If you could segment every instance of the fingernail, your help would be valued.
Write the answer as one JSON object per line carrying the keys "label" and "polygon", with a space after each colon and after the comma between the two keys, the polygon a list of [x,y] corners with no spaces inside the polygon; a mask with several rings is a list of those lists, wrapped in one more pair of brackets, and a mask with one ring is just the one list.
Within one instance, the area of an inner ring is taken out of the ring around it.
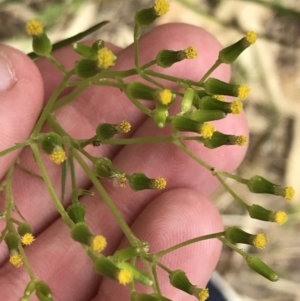
{"label": "fingernail", "polygon": [[8,61],[0,54],[0,92],[8,90],[12,85],[14,81],[14,74],[10,65]]}

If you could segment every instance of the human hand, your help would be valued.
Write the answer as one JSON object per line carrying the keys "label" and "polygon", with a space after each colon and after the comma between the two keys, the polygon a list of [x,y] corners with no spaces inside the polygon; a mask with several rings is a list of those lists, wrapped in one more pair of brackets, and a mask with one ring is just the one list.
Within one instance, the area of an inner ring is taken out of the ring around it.
{"label": "human hand", "polygon": [[[188,239],[207,234],[222,231],[222,222],[219,212],[208,198],[218,185],[217,180],[206,170],[173,145],[161,144],[147,144],[120,147],[105,145],[88,150],[95,156],[108,156],[116,167],[129,173],[141,171],[154,178],[161,176],[168,180],[167,188],[163,191],[149,190],[135,193],[129,188],[116,187],[104,179],[103,184],[137,237],[150,243],[150,252],[154,253]],[[14,199],[20,211],[33,227],[36,240],[31,246],[24,248],[36,275],[50,285],[55,300],[61,301],[102,300],[129,300],[129,289],[110,279],[100,277],[93,271],[92,262],[85,253],[81,246],[70,238],[70,230],[60,218],[42,181],[16,168],[13,183]],[[0,93],[0,124],[2,131],[0,146],[1,150],[27,139],[30,134],[43,105],[43,99],[48,100],[54,89],[62,78],[60,72],[45,59],[36,60],[36,65],[21,52],[1,45],[0,55],[9,61],[13,76],[10,87]],[[107,87],[90,87],[76,100],[56,113],[57,118],[63,127],[71,136],[81,139],[93,136],[97,125],[102,122],[117,123],[124,119],[132,123],[132,136],[153,136],[167,133],[168,129],[157,129],[151,120],[135,108],[120,90]],[[182,49],[193,44],[198,51],[198,58],[192,61],[186,60],[176,64],[163,72],[176,76],[199,80],[217,58],[220,45],[211,35],[199,28],[183,24],[168,24],[154,29],[140,39],[140,60],[142,64],[154,58],[160,49]],[[192,283],[204,287],[217,263],[221,248],[221,243],[214,239],[201,242],[175,251],[161,261],[171,269],[184,269]],[[87,209],[87,222],[93,232],[103,234],[109,243],[103,254],[111,254],[126,242],[119,227],[97,192],[94,197],[84,196],[80,201]],[[1,299],[9,301],[19,300],[29,279],[24,267],[18,269],[7,263],[8,253],[6,245],[0,244],[0,285]],[[244,156],[246,148],[237,146],[225,146],[214,150],[210,150],[195,142],[188,145],[191,150],[217,169],[232,171],[239,165]],[[247,135],[247,126],[244,115],[229,115],[223,120],[214,122],[216,128],[225,133]],[[159,274],[162,291],[165,296],[173,300],[195,300],[192,296],[171,287],[168,283],[168,275],[162,270]],[[118,56],[115,69],[127,69],[133,66],[133,46],[123,50],[110,44],[109,48]],[[69,47],[55,51],[54,56],[69,69],[78,57]],[[44,162],[56,188],[60,186],[60,169],[46,158]],[[29,149],[25,148],[21,154],[21,163],[30,170],[39,172]],[[18,155],[18,150],[0,159],[0,176],[3,177],[9,167]],[[77,186],[93,190],[88,178],[80,168],[76,166]],[[230,71],[228,65],[222,65],[212,75],[225,81],[229,81]],[[66,188],[66,204],[70,203],[71,187]],[[1,76],[3,88],[5,83],[5,77]]]}

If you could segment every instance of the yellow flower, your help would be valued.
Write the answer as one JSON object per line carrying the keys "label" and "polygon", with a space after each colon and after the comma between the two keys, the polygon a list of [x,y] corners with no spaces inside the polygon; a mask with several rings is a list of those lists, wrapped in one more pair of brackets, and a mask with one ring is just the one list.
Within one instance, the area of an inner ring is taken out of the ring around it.
{"label": "yellow flower", "polygon": [[209,295],[209,290],[206,288],[202,288],[204,289],[201,289],[198,295],[198,297],[200,301],[204,301],[208,299]]}
{"label": "yellow flower", "polygon": [[246,145],[247,141],[247,140],[246,136],[242,135],[239,136],[238,135],[235,141],[235,144],[241,146],[242,146]]}
{"label": "yellow flower", "polygon": [[154,7],[154,9],[157,15],[160,16],[166,14],[169,10],[170,5],[168,1],[164,0],[156,0]]}
{"label": "yellow flower", "polygon": [[293,187],[291,186],[287,187],[286,186],[284,193],[285,191],[284,196],[288,201],[292,201],[294,197],[295,193],[295,191]]}
{"label": "yellow flower", "polygon": [[188,47],[184,50],[184,51],[186,55],[187,60],[188,59],[192,59],[196,58],[198,54],[196,48],[194,46],[190,46]]}
{"label": "yellow flower", "polygon": [[60,164],[62,163],[67,159],[66,154],[64,150],[60,148],[58,148],[52,152],[49,156],[51,160],[55,162],[55,163],[59,165]]}
{"label": "yellow flower", "polygon": [[241,101],[240,100],[236,100],[232,102],[230,106],[232,114],[239,114],[241,113],[243,109],[243,105]]}
{"label": "yellow flower", "polygon": [[173,95],[171,91],[172,90],[167,89],[163,89],[163,90],[159,92],[159,101],[164,105],[168,105],[173,99]]}
{"label": "yellow flower", "polygon": [[99,50],[98,51],[98,67],[103,69],[107,69],[112,66],[114,66],[114,61],[115,63],[116,58],[112,51],[107,48],[108,47],[104,47]]}
{"label": "yellow flower", "polygon": [[213,134],[216,130],[214,126],[212,124],[208,123],[204,123],[201,127],[200,132],[204,139],[205,138],[211,138]]}
{"label": "yellow flower", "polygon": [[98,252],[102,252],[105,248],[107,245],[107,241],[105,237],[101,235],[98,235],[93,238],[91,246],[94,251]]}
{"label": "yellow flower", "polygon": [[288,219],[288,218],[287,214],[283,211],[278,211],[276,212],[275,212],[273,217],[274,221],[275,222],[280,225],[283,225]]}
{"label": "yellow flower", "polygon": [[21,241],[23,245],[28,245],[32,244],[35,240],[34,236],[30,233],[27,233],[21,237]]}
{"label": "yellow flower", "polygon": [[118,274],[118,277],[117,277],[120,284],[125,285],[129,284],[133,280],[133,276],[131,271],[125,269],[121,269]]}
{"label": "yellow flower", "polygon": [[248,31],[246,35],[246,39],[249,44],[251,44],[255,43],[257,38],[257,34],[253,31]]}
{"label": "yellow flower", "polygon": [[250,91],[249,87],[245,85],[240,85],[238,89],[238,97],[241,99],[245,99],[248,95]]}
{"label": "yellow flower", "polygon": [[26,25],[26,30],[28,34],[29,35],[33,36],[37,36],[43,33],[43,26],[42,22],[38,21],[40,20],[33,19],[29,21],[28,21]]}
{"label": "yellow flower", "polygon": [[215,95],[212,97],[220,101],[225,101],[225,99],[223,95]]}
{"label": "yellow flower", "polygon": [[260,233],[256,235],[255,236],[253,240],[253,245],[258,248],[261,249],[263,249],[267,243],[268,241],[268,239],[266,235],[262,233]]}
{"label": "yellow flower", "polygon": [[166,186],[167,182],[165,178],[158,177],[160,178],[155,179],[155,185],[154,183],[155,188],[160,189],[164,189]]}
{"label": "yellow flower", "polygon": [[23,265],[23,261],[21,256],[20,254],[16,252],[12,252],[10,256],[10,259],[9,260],[11,264],[18,268],[22,266]]}
{"label": "yellow flower", "polygon": [[119,132],[128,133],[131,129],[131,125],[128,121],[124,120],[118,125],[118,130]]}

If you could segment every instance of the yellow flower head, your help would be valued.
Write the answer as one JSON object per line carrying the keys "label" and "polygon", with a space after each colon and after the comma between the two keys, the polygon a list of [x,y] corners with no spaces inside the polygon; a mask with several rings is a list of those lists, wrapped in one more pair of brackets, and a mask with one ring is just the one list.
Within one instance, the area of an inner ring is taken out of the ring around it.
{"label": "yellow flower head", "polygon": [[246,39],[249,44],[251,44],[255,43],[257,38],[257,34],[253,31],[248,31],[246,35]]}
{"label": "yellow flower head", "polygon": [[126,174],[124,173],[116,173],[115,175],[114,173],[112,177],[114,181],[114,184],[116,184],[116,186],[120,186],[120,187],[124,188],[126,187],[127,179]]}
{"label": "yellow flower head", "polygon": [[295,191],[293,187],[291,186],[287,187],[286,186],[284,196],[288,201],[292,201],[294,197],[295,193]]}
{"label": "yellow flower head", "polygon": [[38,20],[34,19],[29,21],[28,21],[26,25],[26,30],[28,34],[29,35],[33,36],[37,36],[43,33],[43,23]]}
{"label": "yellow flower head", "polygon": [[168,1],[164,0],[156,0],[155,4],[153,8],[154,8],[156,14],[159,16],[166,14],[169,10],[170,5]]}
{"label": "yellow flower head", "polygon": [[107,241],[105,237],[101,235],[98,235],[93,238],[91,246],[94,251],[98,252],[102,252],[105,248],[107,245]]}
{"label": "yellow flower head", "polygon": [[67,159],[65,151],[61,148],[58,148],[52,152],[49,156],[51,160],[55,162],[55,163],[59,165],[60,164],[62,163]]}
{"label": "yellow flower head", "polygon": [[23,265],[23,261],[21,255],[18,253],[15,252],[10,255],[10,259],[9,260],[12,265],[18,268],[22,266]]}
{"label": "yellow flower head", "polygon": [[235,144],[241,146],[243,146],[247,144],[247,140],[246,136],[242,135],[241,135],[237,137],[235,141]]}
{"label": "yellow flower head", "polygon": [[215,95],[212,97],[220,101],[225,101],[225,99],[223,95]]}
{"label": "yellow flower head", "polygon": [[232,102],[230,106],[232,114],[239,114],[241,113],[243,109],[243,105],[241,101],[240,100],[236,100]]}
{"label": "yellow flower head", "polygon": [[118,125],[118,132],[124,133],[128,133],[131,129],[131,125],[128,121],[124,120]]}
{"label": "yellow flower head", "polygon": [[170,104],[173,99],[173,92],[172,94],[171,90],[167,89],[163,89],[163,90],[159,92],[159,102],[160,100],[161,104],[166,105]]}
{"label": "yellow flower head", "polygon": [[262,233],[260,233],[256,235],[255,236],[253,240],[253,245],[258,248],[261,249],[263,249],[267,243],[268,241],[268,239],[266,235]]}
{"label": "yellow flower head", "polygon": [[200,290],[198,296],[198,297],[200,301],[204,301],[208,299],[209,295],[209,290],[206,288],[204,288]]}
{"label": "yellow flower head", "polygon": [[35,240],[34,236],[30,233],[27,233],[21,237],[21,241],[23,245],[31,245]]}
{"label": "yellow flower head", "polygon": [[245,99],[248,95],[250,91],[249,87],[245,85],[240,85],[238,89],[238,97],[241,99]]}
{"label": "yellow flower head", "polygon": [[194,46],[190,46],[188,47],[184,50],[187,60],[188,59],[193,59],[197,57],[198,53],[195,47]]}
{"label": "yellow flower head", "polygon": [[274,222],[275,222],[280,225],[283,225],[288,219],[287,214],[283,211],[278,211],[274,213],[274,218],[273,216]]}
{"label": "yellow flower head", "polygon": [[129,284],[133,280],[133,276],[131,271],[125,269],[121,269],[119,272],[117,277],[120,284],[125,285]]}
{"label": "yellow flower head", "polygon": [[212,124],[208,123],[204,123],[201,127],[200,132],[204,139],[205,138],[211,138],[213,134],[216,130],[214,126]]}
{"label": "yellow flower head", "polygon": [[114,63],[116,59],[116,57],[111,50],[110,50],[106,47],[104,47],[99,50],[98,51],[98,67],[103,69],[107,69],[112,66],[114,66]]}
{"label": "yellow flower head", "polygon": [[155,185],[154,183],[155,188],[160,189],[165,189],[167,182],[165,178],[164,178],[158,177],[160,178],[155,179]]}

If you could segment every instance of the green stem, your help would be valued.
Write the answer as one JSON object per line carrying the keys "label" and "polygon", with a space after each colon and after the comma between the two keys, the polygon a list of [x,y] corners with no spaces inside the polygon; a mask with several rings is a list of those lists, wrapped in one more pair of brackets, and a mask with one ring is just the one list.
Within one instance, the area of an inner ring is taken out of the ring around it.
{"label": "green stem", "polygon": [[235,180],[240,183],[246,184],[247,185],[249,181],[249,180],[243,178],[237,175],[232,174],[225,171],[223,171],[215,170],[214,172],[220,175],[223,175],[227,177]]}
{"label": "green stem", "polygon": [[139,27],[136,23],[134,29],[134,58],[135,66],[136,70],[139,70],[139,51],[138,47],[139,31]]}
{"label": "green stem", "polygon": [[39,119],[34,128],[32,135],[32,137],[36,137],[39,133],[47,117],[51,111],[54,104],[58,97],[64,89],[67,82],[70,77],[72,76],[73,72],[71,71],[65,75],[63,79],[59,85],[55,90],[51,96],[48,102],[42,112]]}
{"label": "green stem", "polygon": [[222,63],[221,61],[217,60],[216,61],[213,65],[204,75],[201,79],[198,84],[203,84],[205,81],[213,71],[219,67]]}
{"label": "green stem", "polygon": [[224,244],[225,244],[238,253],[245,258],[247,258],[248,254],[241,249],[239,248],[235,245],[229,241],[225,238],[220,237],[219,240]]}
{"label": "green stem", "polygon": [[52,54],[50,54],[46,56],[48,60],[52,63],[65,75],[67,72],[66,68],[53,57]]}
{"label": "green stem", "polygon": [[125,235],[132,246],[138,246],[139,244],[139,240],[135,237],[130,228],[127,224],[125,220],[118,209],[113,202],[109,195],[104,188],[97,178],[92,170],[82,158],[78,153],[78,152],[74,150],[74,156],[85,172],[90,179],[97,190],[100,194],[106,204],[115,218],[120,227]]}
{"label": "green stem", "polygon": [[67,214],[56,193],[44,164],[37,145],[33,144],[32,146],[31,144],[32,151],[36,161],[41,171],[45,184],[54,204],[57,210],[60,214],[65,223],[71,228],[74,224]]}
{"label": "green stem", "polygon": [[152,271],[155,287],[154,285],[155,292],[159,294],[160,296],[161,294],[161,290],[159,285],[159,281],[158,277],[157,272],[156,264],[152,264]]}
{"label": "green stem", "polygon": [[71,178],[72,192],[72,203],[78,203],[78,198],[76,194],[74,194],[74,191],[77,191],[76,177],[75,172],[74,159],[73,152],[73,148],[72,146],[69,150],[69,156],[68,160],[70,168]]}
{"label": "green stem", "polygon": [[178,249],[194,243],[208,239],[219,238],[225,235],[225,232],[216,232],[218,233],[214,233],[206,235],[205,235],[188,240],[173,246],[165,250],[159,252],[154,255],[156,257],[154,258],[159,258],[165,255]]}
{"label": "green stem", "polygon": [[153,60],[149,61],[149,62],[145,64],[140,67],[141,70],[144,70],[156,64],[156,60]]}
{"label": "green stem", "polygon": [[112,139],[105,141],[101,141],[101,144],[118,145],[129,145],[134,144],[153,143],[163,143],[174,142],[174,137],[172,136],[168,136],[166,137],[148,137],[128,138]]}
{"label": "green stem", "polygon": [[37,277],[34,272],[27,257],[25,252],[24,249],[20,243],[18,249],[25,267],[29,275],[31,280],[37,279]]}
{"label": "green stem", "polygon": [[30,145],[31,141],[31,139],[29,139],[24,142],[20,143],[18,143],[15,145],[0,152],[0,157],[1,157],[7,154],[20,148],[22,148],[26,146]]}
{"label": "green stem", "polygon": [[164,270],[169,274],[173,271],[172,270],[168,268],[160,262],[157,261],[156,264]]}

